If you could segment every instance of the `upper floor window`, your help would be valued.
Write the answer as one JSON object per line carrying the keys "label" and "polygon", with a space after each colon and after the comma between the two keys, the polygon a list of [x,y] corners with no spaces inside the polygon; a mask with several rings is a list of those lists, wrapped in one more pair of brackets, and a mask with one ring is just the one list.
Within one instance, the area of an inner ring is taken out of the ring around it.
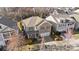
{"label": "upper floor window", "polygon": [[64,21],[67,23],[70,21],[67,19]]}
{"label": "upper floor window", "polygon": [[29,31],[33,31],[34,29],[34,27],[29,27]]}
{"label": "upper floor window", "polygon": [[44,27],[41,27],[41,29],[44,29]]}
{"label": "upper floor window", "polygon": [[47,26],[46,29],[49,29],[50,27],[51,26]]}
{"label": "upper floor window", "polygon": [[65,20],[63,19],[60,20],[61,23],[65,23]]}

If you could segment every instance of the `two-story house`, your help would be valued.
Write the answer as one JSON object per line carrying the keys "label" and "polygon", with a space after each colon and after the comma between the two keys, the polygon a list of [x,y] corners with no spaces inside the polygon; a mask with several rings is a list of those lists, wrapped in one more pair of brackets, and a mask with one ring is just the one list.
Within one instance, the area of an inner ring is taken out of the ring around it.
{"label": "two-story house", "polygon": [[51,32],[51,25],[53,25],[44,19],[38,16],[34,16],[23,20],[22,23],[23,21],[24,28],[27,34],[28,38],[39,38],[39,36],[49,36]]}
{"label": "two-story house", "polygon": [[53,28],[55,31],[59,31],[60,32],[65,31],[69,28],[73,28],[74,29],[75,24],[75,20],[68,15],[66,14],[61,14],[56,12],[58,11],[55,11],[54,14],[51,15],[46,18],[46,20],[52,23],[53,24]]}

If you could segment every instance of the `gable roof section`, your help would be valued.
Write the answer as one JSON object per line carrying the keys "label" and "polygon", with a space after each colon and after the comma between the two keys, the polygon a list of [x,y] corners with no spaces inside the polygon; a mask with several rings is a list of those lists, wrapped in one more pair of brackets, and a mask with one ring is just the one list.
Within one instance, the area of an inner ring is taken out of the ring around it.
{"label": "gable roof section", "polygon": [[77,22],[79,22],[79,14],[75,14],[71,16],[74,17]]}
{"label": "gable roof section", "polygon": [[29,18],[28,18],[22,21],[27,27],[31,27],[39,25],[39,22],[40,24],[43,20],[44,22],[44,19],[40,17],[36,16],[34,16]]}
{"label": "gable roof section", "polygon": [[36,26],[40,26],[44,23],[47,23],[51,25],[52,27],[52,23],[48,22],[50,21],[45,20],[41,22],[40,23],[40,24]]}
{"label": "gable roof section", "polygon": [[14,29],[6,27],[0,31],[0,33],[9,32],[13,30]]}
{"label": "gable roof section", "polygon": [[78,9],[73,12],[79,13],[79,9]]}
{"label": "gable roof section", "polygon": [[52,21],[51,22],[57,23],[55,19],[54,20],[54,16],[53,18],[51,15],[45,19],[48,21]]}
{"label": "gable roof section", "polygon": [[51,22],[58,23],[59,23],[61,19],[66,20],[67,19],[72,20],[72,18],[70,18],[70,16],[66,14],[56,14],[58,15],[54,14],[56,15],[51,15],[46,18],[46,20]]}
{"label": "gable roof section", "polygon": [[10,19],[6,17],[2,17],[1,19],[0,17],[0,23],[8,27],[15,29],[14,26],[16,26],[17,23],[14,21],[13,21]]}

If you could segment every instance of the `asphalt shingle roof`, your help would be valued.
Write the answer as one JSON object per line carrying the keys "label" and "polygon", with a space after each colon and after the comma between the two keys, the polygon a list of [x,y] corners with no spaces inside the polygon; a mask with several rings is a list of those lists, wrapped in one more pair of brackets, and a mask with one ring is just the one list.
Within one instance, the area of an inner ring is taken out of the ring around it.
{"label": "asphalt shingle roof", "polygon": [[15,29],[15,27],[17,23],[14,21],[13,21],[10,19],[6,17],[1,17],[0,19],[0,23],[11,28]]}
{"label": "asphalt shingle roof", "polygon": [[24,20],[23,21],[24,24],[28,27],[36,26],[37,25],[45,19],[42,18],[37,16],[33,16],[33,17],[28,18]]}

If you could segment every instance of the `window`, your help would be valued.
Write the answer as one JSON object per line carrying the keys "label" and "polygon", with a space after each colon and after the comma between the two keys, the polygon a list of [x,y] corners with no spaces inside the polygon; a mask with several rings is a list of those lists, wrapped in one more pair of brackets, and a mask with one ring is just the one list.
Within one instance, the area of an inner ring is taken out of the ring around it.
{"label": "window", "polygon": [[67,19],[64,21],[67,23],[70,21]]}
{"label": "window", "polygon": [[63,25],[66,26],[66,24]]}
{"label": "window", "polygon": [[33,31],[35,29],[33,27],[29,27],[29,31]]}
{"label": "window", "polygon": [[59,24],[59,27],[61,27],[61,24]]}
{"label": "window", "polygon": [[61,20],[60,22],[63,23],[65,21]]}
{"label": "window", "polygon": [[34,38],[35,36],[35,34],[31,34],[33,33],[29,34],[29,38]]}
{"label": "window", "polygon": [[69,23],[68,26],[70,25]]}
{"label": "window", "polygon": [[37,32],[36,34],[37,38],[39,35]]}
{"label": "window", "polygon": [[10,34],[8,33],[3,33],[4,39],[5,39],[9,38]]}
{"label": "window", "polygon": [[1,29],[2,29],[1,25],[0,28]]}
{"label": "window", "polygon": [[44,27],[41,27],[41,29],[44,29]]}
{"label": "window", "polygon": [[47,26],[46,29],[49,29],[50,27],[51,26]]}

